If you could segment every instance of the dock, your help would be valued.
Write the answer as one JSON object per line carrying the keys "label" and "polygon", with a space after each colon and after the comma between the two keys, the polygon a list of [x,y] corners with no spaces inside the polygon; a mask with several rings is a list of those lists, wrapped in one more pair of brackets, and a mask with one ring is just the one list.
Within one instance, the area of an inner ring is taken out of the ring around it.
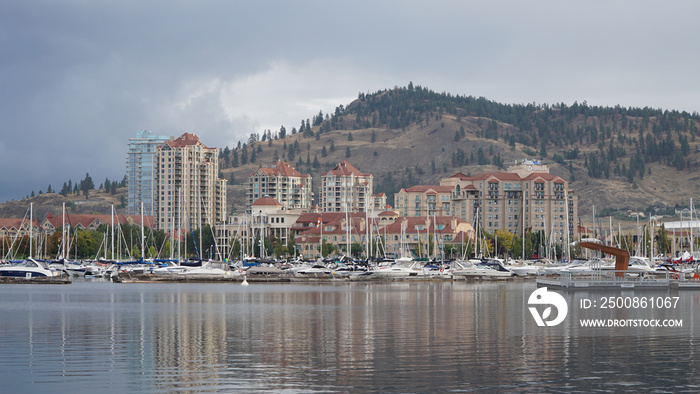
{"label": "dock", "polygon": [[18,277],[14,276],[0,277],[0,284],[70,284],[71,282],[70,278],[65,275],[54,277],[39,276],[25,277]]}
{"label": "dock", "polygon": [[593,270],[579,273],[563,272],[557,277],[538,278],[536,281],[538,287],[544,287],[574,289],[578,288],[587,289],[607,289],[611,288],[626,289],[695,289],[700,290],[700,280],[692,278],[689,279],[682,275],[675,274],[671,272],[665,273],[640,273],[640,272]]}

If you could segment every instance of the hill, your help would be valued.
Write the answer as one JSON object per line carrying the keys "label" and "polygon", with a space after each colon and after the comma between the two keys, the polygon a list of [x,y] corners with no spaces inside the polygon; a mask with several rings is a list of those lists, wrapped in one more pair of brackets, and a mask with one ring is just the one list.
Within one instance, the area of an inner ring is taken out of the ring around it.
{"label": "hill", "polygon": [[126,197],[126,188],[122,187],[117,189],[115,193],[106,193],[104,189],[91,191],[88,200],[81,194],[70,193],[65,196],[55,193],[47,193],[41,194],[21,200],[15,200],[0,204],[0,217],[5,218],[18,218],[29,217],[29,210],[30,204],[33,204],[33,217],[37,220],[41,221],[50,213],[54,216],[61,215],[63,204],[66,203],[66,212],[74,214],[110,214],[112,205],[119,211],[116,213],[126,214],[125,210],[122,206],[122,202]]}
{"label": "hill", "polygon": [[549,164],[551,172],[569,179],[579,197],[579,208],[582,215],[589,215],[594,204],[597,208],[646,210],[686,204],[700,191],[698,162],[700,123],[699,114],[648,108],[601,107],[583,104],[542,104],[506,105],[480,98],[439,93],[409,84],[410,86],[361,95],[351,103],[337,107],[333,114],[319,114],[289,132],[283,127],[279,130],[252,134],[245,143],[221,150],[222,175],[233,180],[228,193],[231,209],[241,212],[244,208],[245,187],[241,185],[252,172],[279,159],[291,162],[299,171],[313,175],[317,191],[319,175],[343,160],[348,160],[361,170],[375,174],[375,191],[388,193],[392,205],[393,193],[406,186],[437,183],[439,179],[457,172],[472,173],[504,170],[508,165],[524,159],[539,159]]}
{"label": "hill", "polygon": [[[251,134],[246,141],[220,150],[221,175],[229,179],[228,200],[229,212],[243,212],[245,208],[245,181],[252,172],[279,159],[289,162],[302,172],[313,175],[314,190],[318,190],[320,175],[345,159],[364,172],[374,173],[375,191],[387,193],[389,203],[393,205],[393,194],[402,188],[418,184],[437,184],[441,178],[460,172],[467,174],[504,170],[509,165],[525,159],[538,159],[548,164],[552,173],[569,179],[579,198],[579,212],[584,218],[590,215],[594,204],[598,212],[604,209],[609,213],[618,210],[653,211],[686,204],[699,192],[700,120],[699,114],[648,108],[600,107],[586,104],[502,104],[479,97],[451,95],[411,84],[369,94],[361,93],[354,102],[338,106],[332,114],[319,113],[297,127]],[[68,193],[66,197],[52,193],[41,194],[30,199],[0,204],[0,217],[23,217],[31,200],[35,203],[35,217],[43,218],[49,211],[57,215],[64,201],[72,213],[109,213],[112,205],[119,206],[123,200],[126,188],[121,185],[114,194],[96,190],[87,201],[81,195]]]}

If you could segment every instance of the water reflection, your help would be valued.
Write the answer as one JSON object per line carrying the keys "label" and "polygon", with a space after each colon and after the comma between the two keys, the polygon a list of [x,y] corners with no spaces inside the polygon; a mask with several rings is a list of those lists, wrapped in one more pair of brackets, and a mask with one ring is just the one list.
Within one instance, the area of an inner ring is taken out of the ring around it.
{"label": "water reflection", "polygon": [[[700,301],[695,293],[680,293],[687,328],[683,335],[662,335],[658,332],[603,335],[583,330],[572,322],[584,312],[571,308],[571,317],[553,334],[538,333],[526,307],[527,298],[534,288],[534,283],[396,282],[310,285],[268,284],[245,287],[229,285],[76,283],[69,286],[0,286],[0,375],[9,392],[38,391],[73,392],[254,391],[323,392],[381,391],[386,392],[438,392],[482,390],[529,392],[554,391],[696,390],[700,380],[695,365],[694,310]],[[571,306],[581,298],[600,294],[564,293]]]}

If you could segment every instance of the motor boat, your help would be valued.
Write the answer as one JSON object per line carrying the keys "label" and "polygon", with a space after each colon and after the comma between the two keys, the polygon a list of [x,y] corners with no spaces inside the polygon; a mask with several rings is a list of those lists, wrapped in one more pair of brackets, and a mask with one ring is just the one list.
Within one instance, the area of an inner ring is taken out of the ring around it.
{"label": "motor boat", "polygon": [[21,261],[13,262],[9,265],[0,266],[0,276],[11,277],[23,277],[27,278],[38,277],[56,277],[61,275],[60,271],[52,270],[45,262],[36,260],[29,258]]}
{"label": "motor boat", "polygon": [[501,261],[497,259],[487,259],[473,265],[462,269],[452,270],[452,276],[473,277],[502,277],[500,278],[510,277],[514,275],[509,269],[505,267]]}

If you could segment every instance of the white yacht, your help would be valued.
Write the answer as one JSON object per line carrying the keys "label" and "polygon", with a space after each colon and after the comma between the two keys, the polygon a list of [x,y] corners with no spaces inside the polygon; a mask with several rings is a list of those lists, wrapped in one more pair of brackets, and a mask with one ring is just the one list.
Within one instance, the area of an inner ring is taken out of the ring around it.
{"label": "white yacht", "polygon": [[452,270],[452,276],[473,277],[502,277],[500,278],[510,277],[514,275],[511,271],[504,266],[500,260],[494,259],[486,259],[488,260],[481,261],[476,264],[460,269]]}
{"label": "white yacht", "polygon": [[50,269],[48,265],[42,261],[38,261],[30,258],[8,265],[0,266],[0,276],[11,277],[23,277],[27,278],[36,277],[53,277],[60,276],[61,272]]}
{"label": "white yacht", "polygon": [[418,262],[406,259],[398,259],[393,263],[386,266],[378,266],[375,270],[369,271],[373,275],[388,277],[403,277],[424,276],[425,274],[420,266]]}

